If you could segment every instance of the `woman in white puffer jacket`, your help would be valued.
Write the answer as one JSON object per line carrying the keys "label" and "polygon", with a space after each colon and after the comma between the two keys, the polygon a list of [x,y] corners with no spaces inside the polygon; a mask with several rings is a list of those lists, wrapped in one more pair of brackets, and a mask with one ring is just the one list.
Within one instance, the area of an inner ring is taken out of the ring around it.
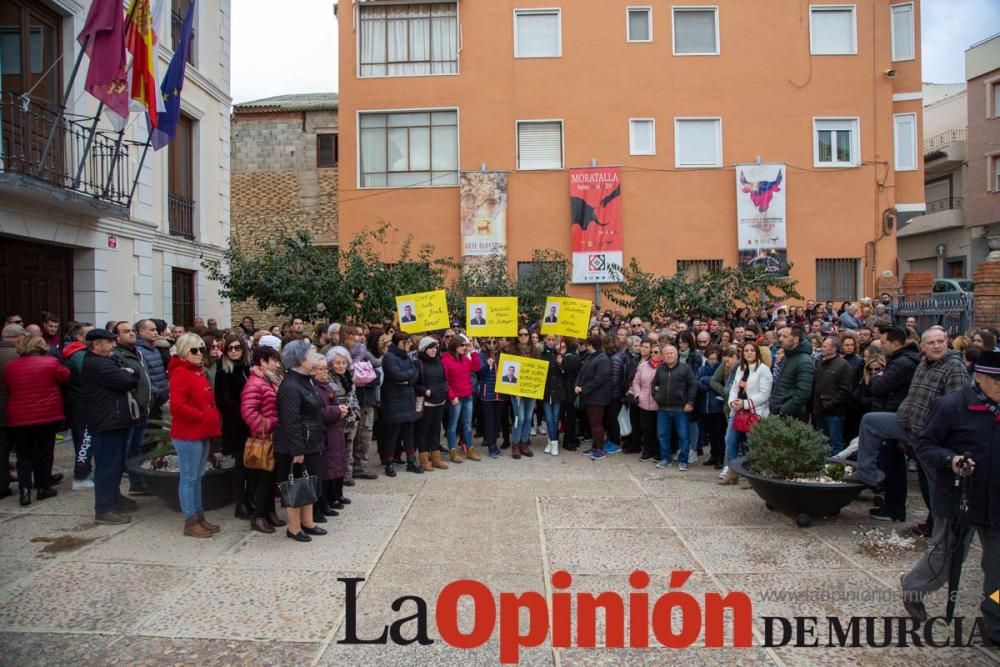
{"label": "woman in white puffer jacket", "polygon": [[[735,379],[731,387],[728,400],[732,409],[726,435],[726,447],[727,461],[731,461],[738,456],[739,446],[747,434],[734,430],[733,421],[739,411],[753,409],[761,419],[769,415],[769,402],[773,380],[770,368],[762,361],[760,350],[754,341],[743,344],[740,355],[740,365],[736,370]],[[727,475],[718,483],[724,485],[736,484],[739,476],[727,467]]]}

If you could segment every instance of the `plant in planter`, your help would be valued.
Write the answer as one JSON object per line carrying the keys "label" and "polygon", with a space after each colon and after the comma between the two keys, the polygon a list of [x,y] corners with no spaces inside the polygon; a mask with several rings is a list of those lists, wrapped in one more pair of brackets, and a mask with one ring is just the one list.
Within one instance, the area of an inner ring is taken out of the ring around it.
{"label": "plant in planter", "polygon": [[845,506],[854,500],[864,488],[863,484],[845,480],[848,470],[841,463],[828,463],[829,445],[825,436],[811,426],[792,418],[770,415],[753,426],[752,437],[753,445],[749,456],[735,460],[729,464],[734,471],[748,480],[754,490],[765,502],[768,509],[779,511],[794,518],[800,527],[809,527],[813,518],[835,516]]}

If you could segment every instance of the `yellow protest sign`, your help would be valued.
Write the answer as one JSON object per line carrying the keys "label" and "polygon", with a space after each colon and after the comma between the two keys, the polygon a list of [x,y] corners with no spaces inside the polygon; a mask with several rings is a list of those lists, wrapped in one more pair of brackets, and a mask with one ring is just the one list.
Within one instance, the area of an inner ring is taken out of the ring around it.
{"label": "yellow protest sign", "polygon": [[400,296],[396,296],[396,302],[401,331],[408,333],[418,333],[426,331],[447,329],[449,325],[445,290],[438,290]]}
{"label": "yellow protest sign", "polygon": [[541,331],[543,335],[551,334],[567,336],[581,339],[586,338],[589,327],[592,302],[587,300],[564,297],[548,297],[543,316]]}
{"label": "yellow protest sign", "polygon": [[466,301],[466,328],[470,336],[481,337],[516,337],[518,326],[518,301],[516,297],[468,297]]}
{"label": "yellow protest sign", "polygon": [[496,393],[539,399],[543,399],[549,361],[514,355],[501,354],[497,370],[497,375],[495,389]]}

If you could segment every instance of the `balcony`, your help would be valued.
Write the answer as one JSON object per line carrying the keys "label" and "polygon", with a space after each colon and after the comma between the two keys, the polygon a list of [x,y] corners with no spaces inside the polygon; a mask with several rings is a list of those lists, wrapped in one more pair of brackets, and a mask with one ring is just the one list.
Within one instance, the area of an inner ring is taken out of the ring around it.
{"label": "balcony", "polygon": [[954,129],[935,135],[924,140],[923,146],[926,175],[940,174],[949,172],[965,162],[966,154],[967,130],[963,129]]}
{"label": "balcony", "polygon": [[12,93],[0,95],[0,116],[2,135],[0,162],[0,192],[71,212],[128,218],[136,171],[136,161],[142,150],[142,145],[119,137],[117,132],[94,130],[94,118],[68,113],[60,114],[58,108],[46,101],[29,98]]}
{"label": "balcony", "polygon": [[953,197],[926,202],[926,210],[924,214],[910,219],[907,224],[901,227],[896,235],[900,238],[904,238],[945,231],[951,229],[956,229],[964,227],[963,198]]}
{"label": "balcony", "polygon": [[194,240],[194,216],[195,202],[183,196],[172,193],[168,194],[168,206],[169,234],[173,236],[178,236],[190,240]]}

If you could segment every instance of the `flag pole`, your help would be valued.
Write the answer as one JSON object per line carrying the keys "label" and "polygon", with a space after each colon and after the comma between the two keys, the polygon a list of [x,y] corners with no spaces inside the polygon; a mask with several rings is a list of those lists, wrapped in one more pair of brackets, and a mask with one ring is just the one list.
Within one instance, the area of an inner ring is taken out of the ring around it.
{"label": "flag pole", "polygon": [[127,122],[118,133],[115,144],[107,177],[101,196],[106,198],[111,186],[114,174],[114,170],[119,159],[121,146],[124,133],[128,126]]}
{"label": "flag pole", "polygon": [[130,209],[132,200],[136,189],[139,177],[151,143],[151,130],[146,142],[137,168],[136,175],[131,187],[128,198],[127,203],[128,208]]}
{"label": "flag pole", "polygon": [[66,106],[82,62],[82,58],[91,39],[91,35],[87,35],[82,45],[73,67],[69,82],[60,103],[57,115],[54,121],[41,157],[36,168],[40,171],[47,158],[53,142],[56,131],[60,124],[65,113]]}

